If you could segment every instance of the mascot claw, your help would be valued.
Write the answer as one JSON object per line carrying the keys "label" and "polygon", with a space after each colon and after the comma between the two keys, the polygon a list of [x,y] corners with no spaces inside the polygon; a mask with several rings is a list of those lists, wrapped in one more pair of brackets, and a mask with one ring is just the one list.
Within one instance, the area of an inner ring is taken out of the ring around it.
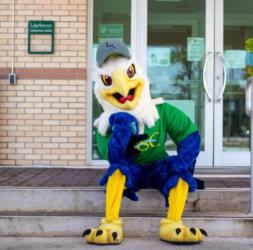
{"label": "mascot claw", "polygon": [[101,221],[101,225],[97,228],[88,229],[83,232],[83,237],[86,238],[87,243],[93,244],[104,245],[114,245],[119,244],[123,241],[123,236],[121,220],[114,221],[109,223],[104,220],[106,219],[102,219]]}
{"label": "mascot claw", "polygon": [[160,225],[160,239],[167,242],[171,243],[182,244],[194,244],[201,243],[204,239],[203,235],[207,236],[207,232],[203,229],[195,228],[191,227],[191,228],[186,227],[180,222],[173,222],[166,219],[162,219]]}

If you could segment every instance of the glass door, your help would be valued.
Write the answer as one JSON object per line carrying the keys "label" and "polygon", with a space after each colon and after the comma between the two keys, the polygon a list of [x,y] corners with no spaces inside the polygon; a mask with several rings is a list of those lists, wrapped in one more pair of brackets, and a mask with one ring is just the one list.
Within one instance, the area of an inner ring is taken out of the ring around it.
{"label": "glass door", "polygon": [[[194,1],[184,0],[148,0],[147,37],[147,70],[151,83],[151,90],[154,97],[161,96],[167,101],[183,110],[197,125],[200,131],[202,139],[201,152],[197,166],[202,167],[225,167],[250,166],[249,141],[250,132],[249,121],[245,113],[245,90],[247,78],[253,75],[253,0],[243,0],[239,2],[235,0],[198,0]],[[171,142],[168,137],[167,145],[169,150],[174,150]]]}
{"label": "glass door", "polygon": [[214,129],[215,133],[214,146],[214,165],[223,167],[240,166],[250,166],[250,143],[249,145],[250,127],[249,119],[245,113],[245,90],[247,78],[253,75],[253,17],[252,13],[253,5],[253,1],[249,0],[223,0],[225,1],[215,0],[215,78],[215,84],[217,91],[214,101],[215,122]]}
{"label": "glass door", "polygon": [[101,160],[99,155],[96,141],[95,136],[95,129],[93,125],[94,120],[101,114],[102,110],[100,105],[95,98],[93,90],[96,79],[95,69],[96,67],[96,52],[98,45],[104,41],[109,40],[118,40],[123,41],[130,49],[131,45],[132,36],[131,29],[132,24],[131,19],[131,15],[132,7],[131,0],[90,0],[89,3],[90,8],[89,11],[92,14],[90,18],[92,26],[93,27],[89,27],[90,32],[89,51],[90,66],[88,70],[88,82],[92,82],[88,86],[88,93],[91,93],[88,97],[88,103],[87,101],[89,115],[88,134],[88,163],[93,164],[98,166],[107,164],[106,162]]}
{"label": "glass door", "polygon": [[[202,0],[188,1],[184,0],[180,1],[170,1],[148,0],[147,35],[147,70],[150,81],[151,89],[151,93],[153,97],[163,97],[165,101],[176,106],[186,113],[198,127],[202,137],[201,152],[196,166],[207,167],[213,166],[213,105],[210,101],[208,95],[205,94],[205,90],[212,95],[213,87],[209,83],[213,83],[214,70],[213,65],[214,55],[213,51],[214,47],[214,34],[213,30],[214,24],[214,5],[213,0],[207,0],[206,2]],[[167,149],[172,152],[176,149],[169,137],[167,143]]]}

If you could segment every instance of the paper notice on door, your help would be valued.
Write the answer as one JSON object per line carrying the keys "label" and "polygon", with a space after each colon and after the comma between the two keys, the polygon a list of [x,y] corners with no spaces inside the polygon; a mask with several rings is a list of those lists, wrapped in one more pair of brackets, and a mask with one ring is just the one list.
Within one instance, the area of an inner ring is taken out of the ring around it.
{"label": "paper notice on door", "polygon": [[197,62],[202,60],[204,56],[205,48],[205,39],[202,37],[188,37],[187,40],[187,60],[189,61],[193,61]]}
{"label": "paper notice on door", "polygon": [[232,69],[241,69],[245,68],[246,64],[246,51],[244,50],[225,50],[224,52],[224,56],[226,64],[226,67]]}
{"label": "paper notice on door", "polygon": [[170,65],[171,63],[171,49],[170,47],[166,47],[160,46],[162,47],[154,46],[150,46],[148,49],[148,63],[149,67],[159,66],[162,67],[166,67]]}

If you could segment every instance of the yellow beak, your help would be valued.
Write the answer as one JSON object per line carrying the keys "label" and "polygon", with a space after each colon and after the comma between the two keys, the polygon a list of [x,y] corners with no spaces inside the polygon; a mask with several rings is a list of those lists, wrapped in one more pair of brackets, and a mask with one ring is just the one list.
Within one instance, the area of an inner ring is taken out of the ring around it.
{"label": "yellow beak", "polygon": [[109,102],[113,105],[120,109],[126,110],[130,110],[134,109],[138,102],[143,88],[144,86],[144,81],[140,78],[129,78],[126,73],[125,70],[121,69],[116,69],[113,73],[111,77],[112,77],[112,84],[111,88],[107,89],[102,89],[100,92],[100,96],[104,99]]}

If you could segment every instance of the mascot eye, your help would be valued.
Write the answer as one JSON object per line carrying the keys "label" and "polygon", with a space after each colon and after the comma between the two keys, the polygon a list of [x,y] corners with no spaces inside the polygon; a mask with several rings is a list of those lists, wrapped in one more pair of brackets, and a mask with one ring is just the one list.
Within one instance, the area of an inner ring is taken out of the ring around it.
{"label": "mascot eye", "polygon": [[105,75],[101,75],[101,79],[105,86],[110,86],[112,83],[112,78],[109,76]]}
{"label": "mascot eye", "polygon": [[129,78],[133,78],[136,73],[136,70],[134,64],[131,64],[127,70],[127,74]]}

